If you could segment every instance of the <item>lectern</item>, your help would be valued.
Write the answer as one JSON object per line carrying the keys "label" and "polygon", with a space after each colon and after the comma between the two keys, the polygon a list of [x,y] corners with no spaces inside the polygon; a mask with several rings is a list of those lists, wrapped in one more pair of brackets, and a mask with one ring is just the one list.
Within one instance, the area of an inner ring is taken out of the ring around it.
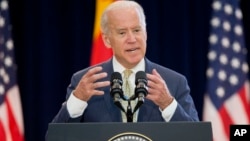
{"label": "lectern", "polygon": [[137,123],[53,123],[49,124],[48,132],[47,137],[47,141],[212,141],[212,130],[210,122],[170,122],[166,123],[160,122],[141,122]]}

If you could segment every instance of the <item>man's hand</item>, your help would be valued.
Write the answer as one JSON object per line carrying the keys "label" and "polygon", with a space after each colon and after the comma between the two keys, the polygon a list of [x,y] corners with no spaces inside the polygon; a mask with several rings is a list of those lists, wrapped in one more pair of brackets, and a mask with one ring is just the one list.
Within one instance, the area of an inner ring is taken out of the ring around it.
{"label": "man's hand", "polygon": [[147,74],[148,82],[148,94],[146,98],[150,99],[151,100],[163,110],[170,104],[172,103],[173,99],[172,95],[171,95],[165,82],[160,75],[156,70],[157,69],[153,69],[152,74]]}
{"label": "man's hand", "polygon": [[96,90],[101,87],[105,87],[110,85],[110,81],[97,82],[97,80],[107,77],[107,73],[105,72],[100,72],[102,71],[102,67],[98,67],[91,68],[81,79],[73,93],[76,97],[84,101],[88,101],[93,95],[103,95],[104,93],[104,91]]}

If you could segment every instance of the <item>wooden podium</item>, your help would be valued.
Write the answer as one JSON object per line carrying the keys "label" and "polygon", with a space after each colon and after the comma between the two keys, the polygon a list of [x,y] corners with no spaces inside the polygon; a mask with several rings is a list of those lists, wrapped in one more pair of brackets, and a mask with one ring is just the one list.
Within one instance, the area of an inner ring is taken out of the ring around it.
{"label": "wooden podium", "polygon": [[210,122],[170,122],[166,123],[162,122],[150,122],[128,123],[115,123],[110,123],[53,123],[49,124],[47,136],[47,141],[212,141],[212,130]]}

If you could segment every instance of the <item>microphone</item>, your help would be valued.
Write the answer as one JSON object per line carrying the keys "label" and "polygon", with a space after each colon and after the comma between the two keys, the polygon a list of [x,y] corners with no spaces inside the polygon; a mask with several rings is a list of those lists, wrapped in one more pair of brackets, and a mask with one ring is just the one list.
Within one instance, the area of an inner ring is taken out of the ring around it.
{"label": "microphone", "polygon": [[111,91],[110,93],[113,99],[115,105],[119,106],[117,107],[120,108],[124,113],[125,111],[124,109],[120,102],[120,98],[124,99],[125,100],[122,89],[122,77],[120,73],[118,72],[114,72],[113,74],[112,72],[110,83],[111,81]]}
{"label": "microphone", "polygon": [[135,80],[135,86],[136,84],[135,90],[135,94],[132,98],[133,100],[138,97],[138,101],[135,107],[133,112],[135,113],[138,108],[144,103],[144,96],[145,98],[148,93],[147,88],[147,80],[146,73],[143,71],[139,71],[136,73]]}

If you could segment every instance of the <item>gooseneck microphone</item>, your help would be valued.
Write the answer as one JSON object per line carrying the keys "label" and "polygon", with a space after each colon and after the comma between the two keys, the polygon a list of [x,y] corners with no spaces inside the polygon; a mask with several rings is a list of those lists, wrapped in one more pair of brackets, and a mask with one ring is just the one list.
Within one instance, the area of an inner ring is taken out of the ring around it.
{"label": "gooseneck microphone", "polygon": [[143,71],[139,71],[136,73],[135,80],[135,85],[136,85],[135,89],[135,93],[133,97],[130,97],[133,99],[138,98],[137,104],[136,105],[133,111],[134,114],[140,106],[144,103],[144,99],[147,95],[148,94],[147,87],[147,80],[146,73]]}
{"label": "gooseneck microphone", "polygon": [[119,108],[124,112],[126,111],[124,109],[120,102],[121,97],[124,101],[125,99],[123,93],[122,86],[123,82],[122,81],[122,77],[120,73],[118,72],[114,72],[113,74],[112,72],[110,83],[111,81],[111,91],[110,93],[113,99],[115,105]]}

